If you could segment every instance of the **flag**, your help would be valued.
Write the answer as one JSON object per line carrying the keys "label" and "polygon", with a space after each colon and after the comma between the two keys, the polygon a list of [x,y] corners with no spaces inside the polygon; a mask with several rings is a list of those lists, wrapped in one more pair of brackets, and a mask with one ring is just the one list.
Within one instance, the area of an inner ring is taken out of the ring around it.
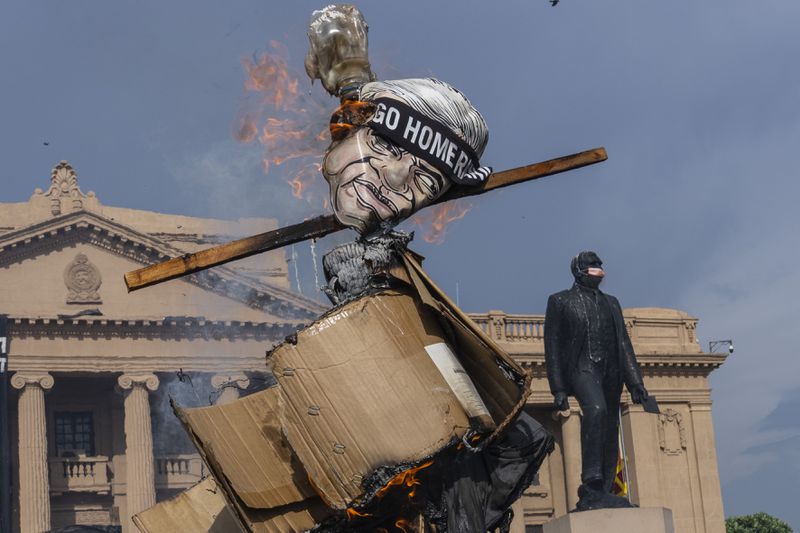
{"label": "flag", "polygon": [[612,488],[613,494],[624,497],[628,497],[628,491],[627,472],[625,466],[625,459],[623,455],[622,436],[622,431],[620,426],[619,437],[620,442],[618,448],[618,460],[616,468],[614,483]]}

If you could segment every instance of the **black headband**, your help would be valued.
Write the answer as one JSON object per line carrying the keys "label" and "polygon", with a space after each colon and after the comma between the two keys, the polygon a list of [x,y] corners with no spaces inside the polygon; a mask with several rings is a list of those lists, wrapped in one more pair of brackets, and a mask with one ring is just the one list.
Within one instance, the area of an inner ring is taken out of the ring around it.
{"label": "black headband", "polygon": [[389,98],[377,98],[371,102],[377,107],[375,113],[366,125],[383,137],[429,163],[455,183],[461,185],[480,185],[491,173],[491,167],[480,167],[479,160],[474,150],[448,127],[397,100]]}

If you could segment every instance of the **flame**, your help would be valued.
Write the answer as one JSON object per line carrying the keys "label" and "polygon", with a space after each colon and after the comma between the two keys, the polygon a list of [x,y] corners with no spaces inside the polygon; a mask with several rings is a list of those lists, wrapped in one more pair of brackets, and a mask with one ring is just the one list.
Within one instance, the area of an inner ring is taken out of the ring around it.
{"label": "flame", "polygon": [[248,58],[243,59],[243,65],[248,76],[245,82],[245,88],[249,91],[261,93],[264,103],[273,105],[278,108],[289,105],[294,102],[298,94],[298,79],[290,74],[285,57],[286,51],[284,46],[273,40],[270,44],[272,48],[284,53],[275,54],[265,53],[258,57]]}
{"label": "flame", "polygon": [[375,111],[375,105],[370,102],[351,100],[345,100],[332,115],[329,127],[332,140],[339,140],[343,139],[347,136],[357,127],[365,124]]}
{"label": "flame", "polygon": [[288,52],[285,46],[273,40],[270,44],[271,50],[242,59],[245,76],[244,84],[245,96],[233,134],[234,138],[243,143],[259,142],[263,147],[262,168],[267,176],[280,165],[288,165],[280,169],[294,197],[310,203],[327,203],[327,188],[324,180],[320,179],[321,160],[328,144],[329,102],[304,93],[299,89],[300,77],[289,68],[287,60]]}
{"label": "flame", "polygon": [[451,223],[461,219],[472,209],[471,205],[463,203],[462,201],[457,200],[433,206],[419,212],[412,220],[415,225],[423,226],[425,229],[423,236],[423,240],[428,243],[437,244],[442,244],[445,239],[447,226]]}
{"label": "flame", "polygon": [[405,533],[412,533],[413,531],[410,522],[404,519],[398,519],[395,523],[395,527],[396,527]]}
{"label": "flame", "polygon": [[375,494],[381,499],[392,486],[405,486],[411,489],[407,497],[412,498],[415,496],[416,486],[421,484],[420,480],[415,476],[419,471],[432,465],[434,461],[428,461],[416,467],[411,468],[399,473]]}
{"label": "flame", "polygon": [[371,514],[367,513],[362,513],[353,508],[347,508],[346,510],[347,520],[351,520],[357,517],[368,517],[372,516]]}

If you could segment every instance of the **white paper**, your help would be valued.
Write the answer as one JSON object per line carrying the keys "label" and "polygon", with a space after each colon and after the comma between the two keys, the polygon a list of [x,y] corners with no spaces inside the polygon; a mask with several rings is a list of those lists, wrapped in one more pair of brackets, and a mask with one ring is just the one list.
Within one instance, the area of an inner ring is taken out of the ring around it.
{"label": "white paper", "polygon": [[487,408],[469,376],[449,346],[445,343],[437,343],[425,347],[428,354],[444,378],[450,388],[470,418],[487,417],[491,418]]}

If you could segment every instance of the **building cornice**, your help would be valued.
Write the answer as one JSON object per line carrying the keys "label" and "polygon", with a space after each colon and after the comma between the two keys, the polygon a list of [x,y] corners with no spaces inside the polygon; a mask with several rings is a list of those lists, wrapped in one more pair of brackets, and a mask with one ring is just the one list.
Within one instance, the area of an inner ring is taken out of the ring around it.
{"label": "building cornice", "polygon": [[30,355],[9,365],[9,372],[49,372],[53,374],[70,373],[90,374],[95,373],[166,373],[173,374],[181,370],[188,372],[220,373],[263,371],[267,370],[264,356],[245,356],[221,353],[212,355],[162,355],[147,357],[118,355],[106,356],[90,356],[78,358],[67,358],[51,355]]}
{"label": "building cornice", "polygon": [[270,342],[285,338],[304,326],[302,322],[261,322],[206,320],[200,317],[167,317],[162,319],[148,318],[132,318],[118,319],[103,317],[81,317],[69,318],[47,317],[19,317],[9,316],[9,334],[13,339],[40,338],[79,339],[98,339],[121,338],[125,339],[216,340],[252,340]]}
{"label": "building cornice", "polygon": [[[714,353],[710,354],[637,354],[637,360],[645,376],[682,376],[693,375],[706,377],[714,370],[718,368],[725,362],[727,355]],[[546,377],[544,354],[513,354],[513,358],[525,368],[530,369],[535,377]]]}

